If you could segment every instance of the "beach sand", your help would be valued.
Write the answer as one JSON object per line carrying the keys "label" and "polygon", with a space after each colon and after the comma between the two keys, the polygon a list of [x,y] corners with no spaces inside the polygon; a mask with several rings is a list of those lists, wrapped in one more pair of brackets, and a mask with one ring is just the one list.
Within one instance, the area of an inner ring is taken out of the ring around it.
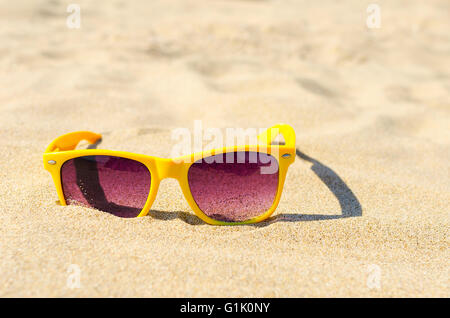
{"label": "beach sand", "polygon": [[[348,297],[436,296],[449,297],[450,113],[450,5],[449,1],[377,1],[381,9],[381,28],[366,28],[367,4],[360,1],[184,1],[164,0],[142,1],[77,1],[81,7],[81,29],[69,29],[66,24],[68,1],[17,1],[0,3],[0,231],[0,296],[51,297],[119,296],[180,297]],[[279,208],[269,220],[258,225],[223,227],[208,225],[198,219],[189,208],[175,179],[164,179],[149,217],[124,219],[84,207],[60,206],[50,174],[43,168],[42,153],[55,137],[71,131],[90,130],[104,134],[100,147],[168,157],[175,142],[170,133],[178,127],[193,128],[194,120],[202,120],[204,127],[268,127],[281,121],[296,128],[298,156],[289,170]],[[79,268],[80,288],[70,284]]]}

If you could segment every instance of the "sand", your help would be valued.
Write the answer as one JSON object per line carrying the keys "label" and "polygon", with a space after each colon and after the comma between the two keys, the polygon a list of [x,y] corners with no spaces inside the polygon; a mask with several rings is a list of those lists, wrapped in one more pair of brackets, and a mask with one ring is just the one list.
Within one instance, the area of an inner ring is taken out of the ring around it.
{"label": "sand", "polygon": [[[377,1],[381,8],[381,29],[366,28],[366,4],[359,1],[172,1],[77,1],[81,7],[81,29],[66,28],[67,1],[18,1],[0,1],[0,178],[0,296],[84,297],[89,296],[210,297],[388,297],[449,296],[450,112],[450,3],[446,1]],[[192,213],[174,179],[164,179],[149,217],[124,219],[86,208],[59,206],[50,174],[43,169],[42,154],[49,142],[61,134],[78,130],[91,130],[105,135],[100,147],[168,157],[175,142],[170,133],[178,127],[193,128],[194,120],[202,120],[204,127],[268,127],[279,122],[289,123],[296,129],[298,156],[289,171],[280,205],[270,221],[250,226],[217,227],[205,224]]]}

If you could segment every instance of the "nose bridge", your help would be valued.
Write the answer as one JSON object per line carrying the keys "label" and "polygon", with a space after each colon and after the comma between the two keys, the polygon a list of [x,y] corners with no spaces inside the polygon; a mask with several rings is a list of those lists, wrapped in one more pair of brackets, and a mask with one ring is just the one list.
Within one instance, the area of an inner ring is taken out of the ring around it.
{"label": "nose bridge", "polygon": [[181,162],[180,163],[176,162],[171,159],[159,159],[157,163],[157,168],[159,179],[172,178],[178,179],[180,175],[181,170],[183,166]]}

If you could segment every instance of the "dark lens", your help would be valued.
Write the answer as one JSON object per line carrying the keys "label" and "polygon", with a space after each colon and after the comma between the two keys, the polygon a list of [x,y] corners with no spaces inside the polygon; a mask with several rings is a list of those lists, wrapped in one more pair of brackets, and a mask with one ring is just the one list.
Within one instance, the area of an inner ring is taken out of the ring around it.
{"label": "dark lens", "polygon": [[278,180],[279,176],[278,161],[272,156],[264,153],[250,152],[236,152],[234,153],[221,154],[202,159],[192,164],[188,172],[188,182],[193,198],[201,210],[212,219],[231,222],[245,221],[264,214],[272,205],[275,199],[278,187]]}
{"label": "dark lens", "polygon": [[64,196],[67,204],[74,204],[90,207],[122,217],[136,217],[140,212],[144,206],[149,194],[151,182],[151,174],[145,165],[137,161],[125,158],[110,156],[85,156],[72,159],[65,162],[61,169],[61,174]]}

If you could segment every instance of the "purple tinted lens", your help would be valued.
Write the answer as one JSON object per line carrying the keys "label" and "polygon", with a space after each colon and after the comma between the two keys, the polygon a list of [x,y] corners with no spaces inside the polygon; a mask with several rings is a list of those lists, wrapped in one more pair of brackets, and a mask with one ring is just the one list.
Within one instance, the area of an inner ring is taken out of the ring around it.
{"label": "purple tinted lens", "polygon": [[252,152],[237,152],[215,155],[195,162],[188,170],[188,182],[193,198],[201,210],[212,219],[231,222],[245,221],[261,215],[271,207],[275,199],[278,187],[278,179],[279,175],[278,162],[275,158],[268,154]]}
{"label": "purple tinted lens", "polygon": [[145,165],[137,161],[124,158],[109,156],[85,156],[69,160],[64,163],[61,169],[61,174],[64,196],[67,204],[74,204],[90,207],[122,217],[136,217],[140,212],[144,206],[149,194],[151,182],[151,174]]}

